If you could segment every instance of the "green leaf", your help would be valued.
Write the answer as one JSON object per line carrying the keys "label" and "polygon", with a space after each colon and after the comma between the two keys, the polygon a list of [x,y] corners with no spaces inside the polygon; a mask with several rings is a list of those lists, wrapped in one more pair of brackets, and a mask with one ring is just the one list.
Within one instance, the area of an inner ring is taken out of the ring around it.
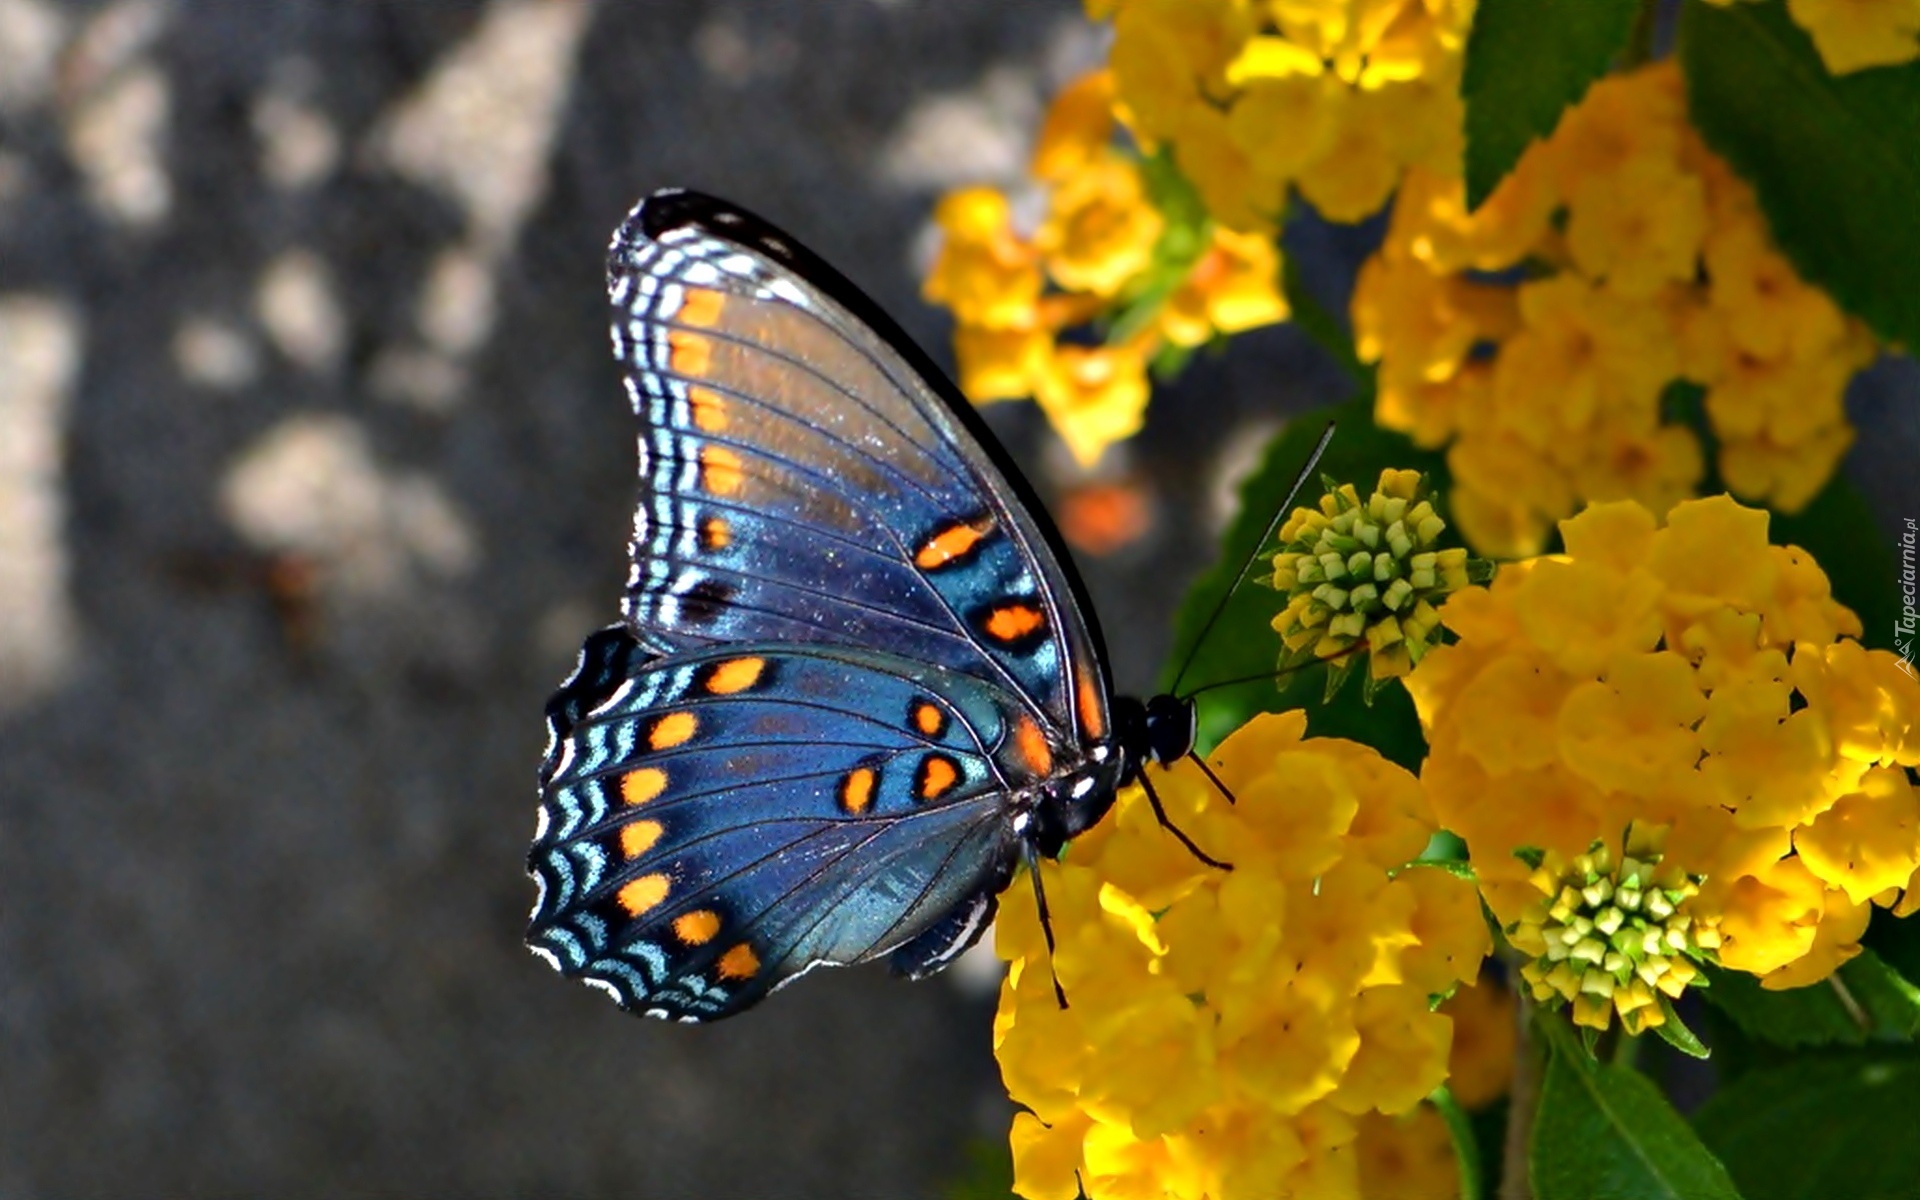
{"label": "green leaf", "polygon": [[1892,1200],[1920,1195],[1920,1140],[1913,1137],[1914,1113],[1920,1110],[1920,1058],[1881,1051],[1808,1059],[1750,1073],[1727,1085],[1695,1114],[1694,1123],[1703,1141],[1726,1163],[1747,1200]]}
{"label": "green leaf", "polygon": [[1911,1041],[1920,1030],[1920,991],[1869,948],[1841,967],[1833,979],[1801,988],[1778,991],[1764,990],[1753,975],[1710,967],[1705,972],[1712,985],[1704,994],[1709,1002],[1728,1015],[1748,1037],[1780,1047],[1863,1046],[1873,1039]]}
{"label": "green leaf", "polygon": [[1707,966],[1703,971],[1712,985],[1703,992],[1707,1001],[1729,1017],[1750,1038],[1776,1046],[1791,1048],[1830,1045],[1864,1045],[1868,1032],[1827,983],[1777,992],[1763,989],[1754,975]]}
{"label": "green leaf", "polygon": [[[1321,667],[1297,671],[1277,687],[1272,674],[1281,645],[1271,623],[1282,604],[1272,589],[1245,584],[1229,597],[1215,625],[1193,653],[1201,629],[1245,563],[1329,418],[1339,425],[1321,465],[1328,474],[1370,489],[1383,467],[1414,468],[1436,476],[1444,502],[1444,458],[1438,453],[1418,450],[1402,435],[1379,429],[1372,423],[1370,396],[1294,418],[1269,446],[1262,463],[1242,487],[1240,509],[1221,542],[1220,557],[1190,590],[1175,621],[1174,651],[1163,679],[1170,686],[1190,652],[1194,654],[1179,682],[1183,695],[1219,681],[1255,677],[1248,682],[1206,690],[1198,698],[1200,748],[1209,748],[1256,713],[1306,708],[1312,734],[1361,740],[1407,768],[1416,770],[1425,750],[1410,697],[1397,685],[1381,690],[1368,708],[1356,687],[1347,689],[1330,705],[1317,704],[1324,681]],[[1295,505],[1317,501],[1318,490],[1311,481]]]}
{"label": "green leaf", "polygon": [[1847,993],[1869,1020],[1876,1035],[1884,1039],[1912,1042],[1920,1031],[1920,987],[1905,977],[1869,948],[1839,969],[1838,976]]}
{"label": "green leaf", "polygon": [[1544,1015],[1534,1026],[1544,1032],[1551,1047],[1530,1146],[1531,1183],[1537,1200],[1659,1200],[1739,1200],[1730,1175],[1647,1078],[1630,1069],[1596,1062],[1584,1052],[1567,1021],[1558,1015]]}
{"label": "green leaf", "polygon": [[1513,168],[1531,141],[1550,137],[1564,110],[1576,103],[1625,49],[1640,7],[1638,0],[1480,0],[1467,42],[1462,87],[1465,104],[1465,173],[1469,208],[1477,208]]}
{"label": "green leaf", "polygon": [[1920,289],[1912,285],[1912,269],[1920,254],[1920,154],[1920,63],[1870,69],[1839,77],[1830,76],[1808,36],[1794,24],[1780,0],[1724,7],[1687,3],[1681,21],[1679,53],[1687,79],[1691,118],[1709,144],[1753,185],[1776,240],[1803,276],[1827,289],[1843,307],[1864,319],[1882,338],[1920,348]]}
{"label": "green leaf", "polygon": [[1655,1027],[1655,1031],[1661,1039],[1682,1053],[1694,1058],[1703,1060],[1710,1057],[1708,1049],[1678,1015],[1670,999],[1663,995],[1657,995],[1658,1003],[1664,1017],[1663,1023]]}

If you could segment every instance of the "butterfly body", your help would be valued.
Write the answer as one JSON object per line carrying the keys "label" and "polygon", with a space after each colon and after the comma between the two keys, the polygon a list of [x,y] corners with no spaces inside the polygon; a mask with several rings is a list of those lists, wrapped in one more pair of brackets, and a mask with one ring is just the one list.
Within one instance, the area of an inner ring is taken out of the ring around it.
{"label": "butterfly body", "polygon": [[1191,702],[1114,698],[1085,594],[1039,505],[952,385],[863,294],[794,241],[751,215],[694,192],[665,191],[642,202],[616,232],[608,260],[613,342],[639,422],[640,479],[623,622],[589,637],[575,671],[550,701],[539,820],[527,867],[540,887],[527,941],[561,971],[599,986],[632,1011],[699,1022],[731,1015],[814,967],[885,958],[910,977],[936,972],[980,935],[1015,870],[1095,824],[1144,763],[1184,755],[1192,746]]}

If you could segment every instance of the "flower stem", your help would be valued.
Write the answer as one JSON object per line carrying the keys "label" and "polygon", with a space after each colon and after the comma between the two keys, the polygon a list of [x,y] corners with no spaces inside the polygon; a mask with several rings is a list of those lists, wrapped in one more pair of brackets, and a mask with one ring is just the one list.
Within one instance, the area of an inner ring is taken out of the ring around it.
{"label": "flower stem", "polygon": [[1514,1073],[1510,1089],[1508,1118],[1504,1141],[1499,1200],[1532,1200],[1530,1169],[1530,1149],[1544,1065],[1544,1048],[1533,1035],[1535,1006],[1522,989],[1516,1006],[1517,1036],[1514,1059]]}

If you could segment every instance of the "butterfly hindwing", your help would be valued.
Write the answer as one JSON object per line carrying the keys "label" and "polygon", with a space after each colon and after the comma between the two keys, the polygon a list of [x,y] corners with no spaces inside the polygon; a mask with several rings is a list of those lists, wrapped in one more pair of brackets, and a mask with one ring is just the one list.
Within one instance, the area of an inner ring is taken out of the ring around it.
{"label": "butterfly hindwing", "polygon": [[665,654],[739,640],[872,646],[1002,682],[1056,730],[1095,739],[1106,734],[1106,684],[1083,602],[1032,499],[980,440],[972,412],[898,329],[836,272],[767,224],[703,195],[676,191],[651,196],[620,227],[609,255],[609,288],[615,311],[613,338],[640,421],[641,482],[625,615],[641,644]]}
{"label": "butterfly hindwing", "polygon": [[623,628],[591,636],[578,669],[549,708],[557,742],[543,770],[541,823],[528,865],[542,888],[528,939],[564,971],[607,987],[625,1007],[696,1021],[728,1015],[814,965],[865,961],[899,950],[902,970],[933,969],[985,927],[980,902],[1004,885],[1018,845],[1000,804],[1008,790],[1029,784],[1049,753],[1015,699],[986,681],[896,655],[831,647],[751,644],[651,659]]}

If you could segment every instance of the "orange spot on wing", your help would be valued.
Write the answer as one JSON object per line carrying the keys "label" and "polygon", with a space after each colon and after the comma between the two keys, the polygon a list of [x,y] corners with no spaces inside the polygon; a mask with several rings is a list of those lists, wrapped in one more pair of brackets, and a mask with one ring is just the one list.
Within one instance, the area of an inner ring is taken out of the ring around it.
{"label": "orange spot on wing", "polygon": [[663,826],[659,821],[632,821],[620,830],[620,844],[623,855],[629,860],[639,858],[657,843],[663,832]]}
{"label": "orange spot on wing", "polygon": [[970,523],[958,522],[945,528],[926,541],[916,553],[915,564],[923,570],[937,569],[965,556],[979,545],[993,526],[992,517],[984,517]]}
{"label": "orange spot on wing", "polygon": [[717,323],[727,297],[719,291],[701,288],[689,288],[684,291],[680,307],[673,315],[673,319],[681,323],[694,326],[709,327]]}
{"label": "orange spot on wing", "polygon": [[1076,701],[1080,727],[1085,736],[1092,739],[1102,738],[1106,731],[1103,697],[1097,681],[1089,669],[1083,666],[1076,670]]}
{"label": "orange spot on wing", "polygon": [[666,898],[670,890],[669,878],[662,872],[639,877],[622,886],[617,893],[617,901],[629,916],[637,917],[651,910]]}
{"label": "orange spot on wing", "polygon": [[1045,623],[1045,614],[1039,609],[1029,604],[1015,603],[995,608],[990,614],[985,624],[986,633],[996,640],[1005,643],[1016,641],[1042,627]]}
{"label": "orange spot on wing", "polygon": [[913,711],[913,721],[916,728],[923,734],[929,737],[937,737],[943,732],[946,724],[946,714],[935,705],[924,701],[917,704]]}
{"label": "orange spot on wing", "polygon": [[684,744],[692,738],[697,730],[697,720],[691,712],[675,712],[662,717],[652,725],[648,737],[650,748],[657,751],[673,748]]}
{"label": "orange spot on wing", "polygon": [[744,476],[741,459],[733,450],[721,446],[710,445],[701,447],[699,454],[702,487],[714,495],[729,496],[738,492],[742,485]]}
{"label": "orange spot on wing", "polygon": [[959,779],[958,767],[949,759],[939,755],[932,755],[925,759],[921,767],[918,788],[920,799],[933,800],[950,790]]}
{"label": "orange spot on wing", "polygon": [[750,657],[730,660],[719,664],[706,682],[706,690],[712,694],[728,695],[738,693],[754,686],[763,674],[766,663],[762,658]]}
{"label": "orange spot on wing", "polygon": [[693,378],[703,377],[710,370],[713,351],[713,341],[706,336],[678,329],[670,329],[667,335],[670,349],[669,364],[674,373]]}
{"label": "orange spot on wing", "polygon": [[862,767],[850,772],[842,781],[839,794],[839,801],[844,811],[857,816],[865,812],[871,805],[876,778],[874,769]]}
{"label": "orange spot on wing", "polygon": [[726,401],[721,395],[709,388],[691,385],[688,389],[688,400],[694,425],[704,431],[717,433],[725,430],[729,424],[729,415]]}
{"label": "orange spot on wing", "polygon": [[713,516],[705,519],[701,526],[700,537],[703,548],[709,551],[725,550],[731,541],[731,526],[724,518]]}
{"label": "orange spot on wing", "polygon": [[675,919],[673,925],[675,935],[683,942],[689,945],[700,945],[710,940],[718,933],[721,924],[719,916],[711,910],[701,909],[688,912]]}
{"label": "orange spot on wing", "polygon": [[731,980],[744,980],[752,977],[760,969],[760,961],[757,955],[748,944],[742,943],[731,948],[720,957],[717,963],[717,973],[720,978]]}
{"label": "orange spot on wing", "polygon": [[1031,717],[1023,715],[1017,721],[1014,728],[1015,746],[1023,763],[1035,777],[1043,777],[1051,772],[1053,764],[1053,753],[1044,733]]}
{"label": "orange spot on wing", "polygon": [[667,779],[665,771],[657,768],[644,768],[630,772],[621,778],[620,789],[623,802],[630,807],[644,804],[660,795],[666,789]]}

